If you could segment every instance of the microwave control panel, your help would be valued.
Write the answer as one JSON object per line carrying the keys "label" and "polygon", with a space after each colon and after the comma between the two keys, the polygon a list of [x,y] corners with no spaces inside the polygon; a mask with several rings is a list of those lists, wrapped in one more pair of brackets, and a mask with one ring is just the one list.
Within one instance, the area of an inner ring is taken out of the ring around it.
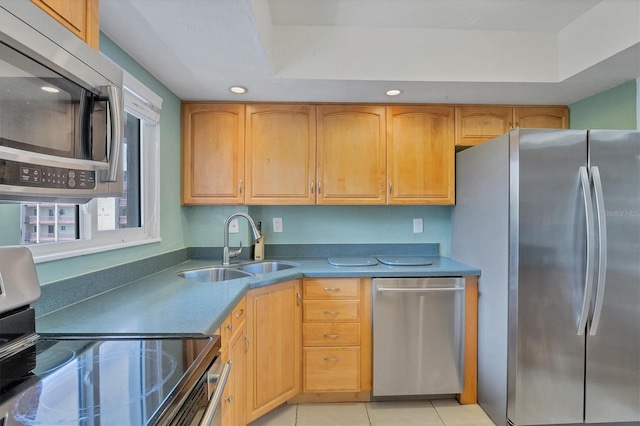
{"label": "microwave control panel", "polygon": [[45,188],[93,190],[96,186],[96,172],[94,171],[52,167],[34,164],[24,163],[15,161],[0,159],[0,184],[8,185]]}

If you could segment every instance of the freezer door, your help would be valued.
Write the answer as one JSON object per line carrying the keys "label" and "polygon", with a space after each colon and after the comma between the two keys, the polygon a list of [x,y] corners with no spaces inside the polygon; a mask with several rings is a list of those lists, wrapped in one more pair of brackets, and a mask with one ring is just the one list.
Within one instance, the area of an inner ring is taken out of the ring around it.
{"label": "freezer door", "polygon": [[607,258],[603,283],[596,282],[595,302],[602,301],[601,317],[597,318],[598,309],[595,309],[592,325],[598,324],[594,336],[592,331],[587,338],[586,393],[585,422],[625,422],[640,421],[640,270],[639,266],[640,252],[640,132],[604,131],[589,131],[590,168],[597,167],[601,178],[606,226],[606,241],[602,241],[602,249]]}
{"label": "freezer door", "polygon": [[581,188],[580,168],[586,166],[587,156],[586,131],[536,131],[519,129],[519,140],[515,139],[517,132],[512,132],[510,155],[510,212],[508,380],[507,416],[514,425],[538,425],[583,423],[585,335],[577,335],[584,295],[587,245],[584,195]]}

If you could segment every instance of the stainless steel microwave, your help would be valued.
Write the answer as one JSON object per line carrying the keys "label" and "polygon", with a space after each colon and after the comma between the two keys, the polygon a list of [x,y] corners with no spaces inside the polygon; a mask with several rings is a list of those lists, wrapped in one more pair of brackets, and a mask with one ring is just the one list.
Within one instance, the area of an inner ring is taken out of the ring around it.
{"label": "stainless steel microwave", "polygon": [[87,45],[29,1],[0,0],[0,200],[15,201],[49,201],[82,203],[96,197],[123,195],[123,171],[122,160],[124,121],[123,92],[123,72],[115,64]]}

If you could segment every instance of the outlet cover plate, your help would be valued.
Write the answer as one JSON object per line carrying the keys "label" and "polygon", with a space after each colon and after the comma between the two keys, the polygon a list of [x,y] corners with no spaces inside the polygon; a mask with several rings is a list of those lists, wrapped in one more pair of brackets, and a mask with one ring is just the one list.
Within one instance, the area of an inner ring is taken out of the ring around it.
{"label": "outlet cover plate", "polygon": [[423,223],[423,219],[421,218],[414,218],[413,221],[413,233],[422,233],[424,232]]}
{"label": "outlet cover plate", "polygon": [[273,218],[273,232],[275,233],[279,233],[283,232],[283,223],[282,218],[278,217],[274,217],[276,218]]}

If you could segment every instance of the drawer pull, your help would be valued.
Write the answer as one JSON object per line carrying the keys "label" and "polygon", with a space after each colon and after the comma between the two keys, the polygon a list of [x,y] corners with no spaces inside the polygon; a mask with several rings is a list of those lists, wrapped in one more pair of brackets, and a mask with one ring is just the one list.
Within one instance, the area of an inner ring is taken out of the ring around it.
{"label": "drawer pull", "polygon": [[331,292],[336,292],[340,291],[340,288],[329,288],[325,287],[324,290],[324,291]]}
{"label": "drawer pull", "polygon": [[340,358],[336,357],[325,357],[324,360],[328,362],[336,362],[340,361]]}
{"label": "drawer pull", "polygon": [[323,312],[327,315],[336,315],[340,314],[340,311],[325,311]]}
{"label": "drawer pull", "polygon": [[227,398],[226,397],[226,401],[229,403],[232,403],[233,401],[233,395],[231,395]]}
{"label": "drawer pull", "polygon": [[228,329],[228,330],[232,330],[232,324],[230,323],[226,326],[224,327]]}
{"label": "drawer pull", "polygon": [[242,309],[236,314],[235,315],[236,318],[242,316],[244,314],[244,310]]}
{"label": "drawer pull", "polygon": [[329,338],[335,339],[340,337],[340,334],[324,334],[324,337]]}

